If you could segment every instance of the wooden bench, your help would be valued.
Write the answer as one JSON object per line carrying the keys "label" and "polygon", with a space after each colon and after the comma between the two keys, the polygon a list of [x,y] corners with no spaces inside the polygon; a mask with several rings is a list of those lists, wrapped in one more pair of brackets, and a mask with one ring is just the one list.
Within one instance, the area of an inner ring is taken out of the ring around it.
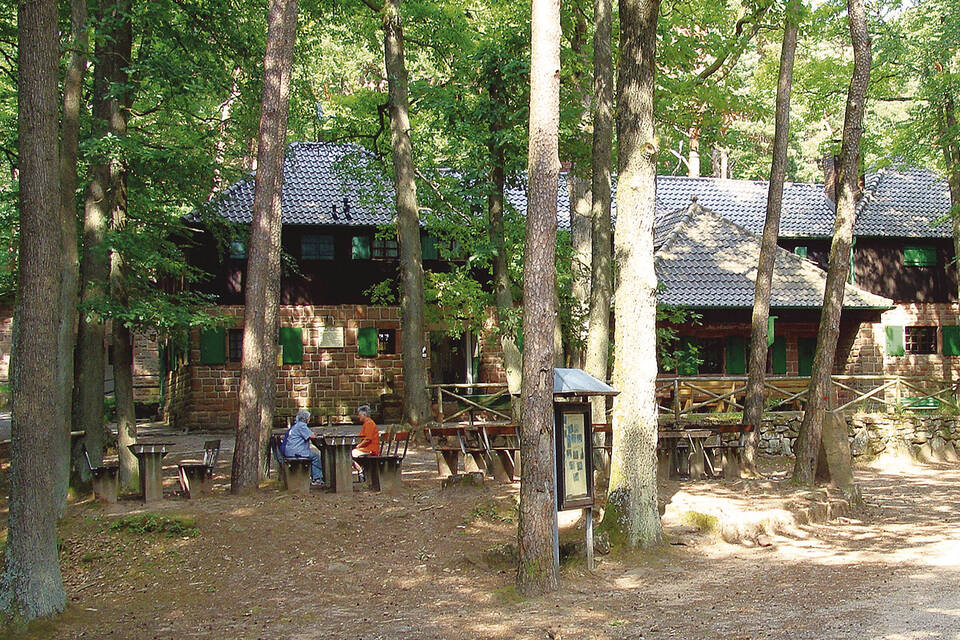
{"label": "wooden bench", "polygon": [[202,459],[198,461],[185,461],[178,464],[178,475],[182,489],[188,500],[196,495],[205,495],[211,493],[213,474],[218,458],[221,440],[217,439],[204,442]]}
{"label": "wooden bench", "polygon": [[117,502],[119,487],[119,464],[107,464],[103,463],[97,467],[92,465],[85,446],[83,452],[89,470],[91,474],[93,491],[97,499],[106,503],[113,504]]}
{"label": "wooden bench", "polygon": [[278,475],[285,490],[297,493],[309,493],[311,479],[310,475],[312,459],[304,457],[286,457],[282,452],[282,435],[276,434],[271,436],[270,443],[270,451],[278,466]]}
{"label": "wooden bench", "polygon": [[363,469],[366,477],[375,491],[391,491],[401,488],[401,467],[408,448],[410,431],[403,431],[399,432],[388,432],[380,435],[380,454],[363,456],[355,459]]}
{"label": "wooden bench", "polygon": [[743,390],[738,390],[738,386],[743,384],[739,381],[717,380],[683,380],[677,390],[678,398],[681,408],[685,411],[709,407],[714,411],[720,413],[729,411],[742,410],[742,404],[738,400],[738,395],[742,398]]}
{"label": "wooden bench", "polygon": [[513,482],[515,478],[518,479],[520,474],[520,438],[518,426],[513,424],[485,424],[480,427],[480,433],[487,457],[487,468],[496,479],[503,482]]}

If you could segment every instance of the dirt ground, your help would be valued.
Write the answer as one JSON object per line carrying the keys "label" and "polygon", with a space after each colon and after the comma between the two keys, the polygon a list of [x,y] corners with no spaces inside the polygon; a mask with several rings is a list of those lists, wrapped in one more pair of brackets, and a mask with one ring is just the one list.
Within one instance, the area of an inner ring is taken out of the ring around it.
{"label": "dirt ground", "polygon": [[[608,639],[722,638],[735,640],[866,638],[895,640],[960,639],[960,468],[941,465],[886,464],[856,473],[868,506],[853,511],[824,491],[804,491],[787,485],[784,461],[767,461],[767,480],[669,483],[661,489],[668,502],[664,522],[669,543],[637,555],[602,555],[593,574],[577,556],[563,563],[559,593],[530,601],[516,596],[512,565],[498,561],[497,546],[516,541],[516,485],[487,484],[483,489],[441,490],[431,453],[416,448],[404,463],[404,490],[391,496],[360,487],[349,497],[315,491],[301,498],[280,492],[273,482],[251,497],[234,497],[225,492],[230,452],[223,454],[216,495],[191,502],[172,495],[150,512],[195,519],[198,535],[184,537],[111,530],[109,525],[124,515],[143,511],[133,499],[108,508],[84,500],[71,506],[61,528],[63,569],[69,608],[59,619],[34,626],[28,638],[172,638],[437,639],[510,638],[563,640]],[[181,453],[199,447],[203,435],[178,438]],[[176,456],[167,459],[167,492],[173,492]],[[5,527],[6,505],[3,501],[0,525]]]}

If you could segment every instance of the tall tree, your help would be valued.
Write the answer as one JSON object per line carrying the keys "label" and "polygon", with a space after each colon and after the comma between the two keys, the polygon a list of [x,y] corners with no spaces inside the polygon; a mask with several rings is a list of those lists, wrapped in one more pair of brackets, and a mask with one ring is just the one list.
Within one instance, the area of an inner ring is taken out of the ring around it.
{"label": "tall tree", "polygon": [[[806,484],[814,483],[821,442],[827,398],[831,390],[831,380],[843,303],[844,289],[848,276],[856,203],[858,195],[860,142],[871,60],[871,42],[867,27],[864,0],[847,0],[848,18],[854,56],[854,65],[847,95],[840,160],[840,187],[823,304],[806,408],[796,444],[796,459],[793,476],[795,481]],[[830,428],[836,427],[834,421],[830,421]]]}
{"label": "tall tree", "polygon": [[501,348],[508,387],[512,395],[520,392],[522,357],[516,342],[516,335],[511,320],[514,310],[514,304],[511,281],[508,267],[504,225],[505,158],[504,141],[505,126],[503,113],[508,107],[498,59],[487,67],[488,91],[491,100],[488,143],[490,158],[490,191],[488,197],[488,214],[489,236],[493,251],[492,268],[494,295]]}
{"label": "tall tree", "polygon": [[614,386],[623,391],[615,400],[613,418],[613,443],[608,501],[603,523],[613,541],[624,542],[633,547],[657,544],[662,540],[656,482],[657,406],[654,393],[657,370],[656,337],[656,275],[654,271],[653,233],[658,149],[654,124],[654,97],[656,38],[659,0],[620,0],[619,9],[621,30],[618,81],[619,90],[617,128],[619,149],[618,170],[618,221],[614,247],[617,270],[615,281],[615,323]]}
{"label": "tall tree", "polygon": [[[81,288],[80,300],[83,311],[79,319],[76,351],[74,423],[77,428],[85,432],[84,443],[92,463],[97,466],[102,462],[106,436],[104,417],[104,318],[97,308],[106,296],[105,288],[109,275],[109,253],[106,243],[107,226],[113,207],[111,181],[117,170],[117,150],[109,136],[110,124],[116,113],[116,98],[111,93],[111,82],[114,76],[113,69],[117,62],[113,39],[102,37],[96,39],[92,101],[93,105],[92,136],[96,142],[96,150],[89,162],[88,181],[83,220],[83,251],[80,267]],[[108,27],[117,16],[113,13],[117,3],[109,1],[97,5],[96,22]]]}
{"label": "tall tree", "polygon": [[70,427],[72,423],[72,396],[74,384],[74,352],[76,340],[79,264],[77,228],[77,166],[81,95],[88,48],[87,7],[86,0],[71,0],[70,53],[63,81],[59,164],[61,259],[59,304],[60,318],[56,364],[58,394],[56,423],[64,428],[56,435],[55,446],[57,453],[57,496],[61,500],[60,513],[65,507],[70,468]]}
{"label": "tall tree", "polygon": [[367,5],[381,14],[384,37],[384,57],[388,86],[388,102],[397,214],[397,222],[400,253],[401,286],[402,360],[404,379],[404,421],[415,428],[419,427],[429,418],[429,399],[427,389],[427,372],[423,354],[425,347],[424,293],[420,222],[410,130],[408,86],[408,78],[404,56],[404,46],[401,13],[401,0],[387,0],[383,5],[373,0],[363,0]]}
{"label": "tall tree", "polygon": [[238,493],[257,488],[261,476],[266,477],[266,452],[273,421],[276,386],[277,333],[279,329],[282,212],[281,199],[284,151],[287,129],[291,69],[297,25],[297,0],[269,0],[268,23],[254,198],[247,267],[237,434],[232,466],[231,492]]}
{"label": "tall tree", "polygon": [[524,347],[522,387],[521,467],[519,538],[520,560],[517,576],[518,591],[527,597],[558,589],[558,564],[553,550],[556,500],[554,481],[553,386],[554,353],[553,340],[555,277],[556,214],[559,165],[558,149],[560,48],[560,0],[533,0],[531,13],[530,104],[528,156],[528,205],[523,294],[523,327]]}
{"label": "tall tree", "polygon": [[49,354],[57,353],[59,314],[55,313],[60,297],[58,282],[61,268],[57,133],[58,114],[57,83],[58,70],[57,3],[51,0],[18,3],[18,117],[20,188],[20,232],[17,299],[14,324],[12,388],[12,430],[9,513],[4,574],[0,578],[0,626],[15,625],[64,610],[66,598],[58,561],[57,534],[58,499],[56,479],[58,447],[42,445],[55,441],[65,426],[56,422],[66,414],[56,408],[52,413],[49,406],[63,397],[57,390],[57,369],[49,363]]}
{"label": "tall tree", "polygon": [[[593,123],[592,164],[591,263],[591,284],[585,370],[593,376],[604,381],[608,380],[609,358],[610,305],[612,289],[611,230],[611,173],[610,169],[613,126],[613,75],[611,51],[612,0],[596,0],[594,14],[595,27],[593,53],[593,88],[592,119]],[[605,401],[599,400],[593,403],[594,422],[605,422]]]}
{"label": "tall tree", "polygon": [[768,346],[768,332],[769,310],[773,272],[776,254],[786,169],[790,122],[790,99],[793,69],[802,4],[800,0],[789,0],[786,11],[776,102],[775,132],[765,220],[756,279],[751,331],[748,380],[744,410],[744,422],[757,426],[747,437],[744,448],[744,462],[748,471],[755,472],[755,452],[759,439],[759,427],[763,412],[764,384]]}

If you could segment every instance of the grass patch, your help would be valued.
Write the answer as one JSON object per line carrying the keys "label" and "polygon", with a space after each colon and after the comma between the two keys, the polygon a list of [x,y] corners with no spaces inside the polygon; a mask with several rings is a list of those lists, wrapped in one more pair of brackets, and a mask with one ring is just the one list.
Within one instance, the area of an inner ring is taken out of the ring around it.
{"label": "grass patch", "polygon": [[477,519],[498,522],[509,523],[514,522],[514,508],[510,505],[506,505],[495,500],[487,500],[477,503],[474,507],[471,520]]}
{"label": "grass patch", "polygon": [[508,585],[495,590],[494,594],[499,604],[517,604],[525,601],[525,598],[518,593],[515,585]]}
{"label": "grass patch", "polygon": [[199,533],[195,518],[186,516],[175,516],[171,517],[150,513],[144,514],[134,514],[122,517],[117,520],[110,525],[110,530],[120,532],[125,531],[136,535],[159,534],[164,534],[168,537],[196,537]]}
{"label": "grass patch", "polygon": [[681,521],[685,524],[695,527],[701,532],[715,532],[719,524],[719,519],[715,516],[694,511],[685,511],[681,516]]}

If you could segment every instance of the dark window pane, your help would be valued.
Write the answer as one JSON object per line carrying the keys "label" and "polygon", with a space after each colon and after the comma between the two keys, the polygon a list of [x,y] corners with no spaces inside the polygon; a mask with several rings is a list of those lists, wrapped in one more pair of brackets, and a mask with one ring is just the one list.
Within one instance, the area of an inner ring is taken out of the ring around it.
{"label": "dark window pane", "polygon": [[335,255],[333,235],[305,235],[301,237],[301,258],[304,260],[333,260]]}
{"label": "dark window pane", "polygon": [[373,241],[372,252],[373,259],[397,259],[399,254],[398,245],[397,240],[380,237],[375,237]]}
{"label": "dark window pane", "polygon": [[230,362],[240,362],[242,355],[242,329],[229,329],[228,334],[228,358]]}
{"label": "dark window pane", "polygon": [[393,329],[378,329],[378,353],[383,354],[396,354],[396,331]]}
{"label": "dark window pane", "polygon": [[725,339],[703,339],[699,340],[699,357],[701,361],[699,368],[699,374],[722,374],[724,370],[723,365],[724,361]]}
{"label": "dark window pane", "polygon": [[933,326],[914,326],[905,328],[905,340],[904,349],[906,353],[915,354],[933,354],[937,353],[937,329]]}

